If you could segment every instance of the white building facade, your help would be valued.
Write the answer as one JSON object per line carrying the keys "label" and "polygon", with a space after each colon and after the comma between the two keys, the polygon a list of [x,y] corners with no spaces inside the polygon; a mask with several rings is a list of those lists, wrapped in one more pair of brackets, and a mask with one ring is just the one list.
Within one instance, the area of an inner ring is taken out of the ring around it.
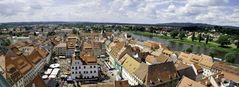
{"label": "white building facade", "polygon": [[91,64],[85,65],[79,60],[74,60],[76,61],[72,63],[71,68],[71,77],[74,79],[78,79],[76,78],[80,79],[84,79],[93,80],[98,78],[99,76],[99,69],[100,71],[99,66],[98,64]]}

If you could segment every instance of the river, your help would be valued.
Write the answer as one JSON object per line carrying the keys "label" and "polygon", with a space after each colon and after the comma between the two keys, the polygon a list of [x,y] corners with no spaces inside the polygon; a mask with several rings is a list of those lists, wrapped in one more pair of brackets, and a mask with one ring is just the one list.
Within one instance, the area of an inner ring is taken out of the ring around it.
{"label": "river", "polygon": [[147,41],[147,40],[159,42],[165,45],[170,49],[176,51],[183,51],[188,48],[192,48],[192,52],[198,54],[204,54],[209,55],[211,53],[215,53],[215,57],[219,58],[223,58],[225,54],[225,52],[223,52],[216,50],[212,49],[202,46],[198,46],[192,45],[181,43],[170,41],[168,40],[155,37],[149,37],[133,34],[132,33],[132,38],[133,38],[140,41]]}

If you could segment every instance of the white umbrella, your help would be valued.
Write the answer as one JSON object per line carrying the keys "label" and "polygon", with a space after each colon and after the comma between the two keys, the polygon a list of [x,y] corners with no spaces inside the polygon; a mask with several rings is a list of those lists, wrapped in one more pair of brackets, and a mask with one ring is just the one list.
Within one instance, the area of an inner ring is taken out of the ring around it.
{"label": "white umbrella", "polygon": [[51,64],[50,67],[52,68],[56,68],[60,67],[60,64]]}
{"label": "white umbrella", "polygon": [[48,75],[44,75],[43,74],[42,79],[47,79],[48,77]]}

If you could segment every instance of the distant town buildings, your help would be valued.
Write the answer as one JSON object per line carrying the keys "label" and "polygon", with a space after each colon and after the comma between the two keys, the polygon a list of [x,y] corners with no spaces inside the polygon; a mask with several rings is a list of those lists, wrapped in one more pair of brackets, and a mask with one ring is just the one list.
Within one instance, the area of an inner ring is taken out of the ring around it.
{"label": "distant town buildings", "polygon": [[[86,30],[80,30],[80,28],[74,27],[41,27],[33,26],[32,29],[25,29],[22,27],[10,29],[2,29],[0,33],[7,34],[11,32],[11,34],[0,37],[1,38],[8,38],[11,43],[9,46],[0,46],[0,86],[22,87],[63,87],[67,86],[86,87],[162,87],[235,87],[239,86],[239,73],[235,66],[222,62],[215,61],[212,57],[204,54],[181,52],[170,49],[164,44],[159,42],[147,40],[143,41],[133,38],[130,33],[121,31],[114,29],[115,32],[107,31],[104,28],[97,30],[90,29],[88,25]],[[155,30],[160,33],[165,33],[168,31],[161,28],[161,31]],[[188,36],[192,35],[192,32],[187,32]],[[217,37],[215,33],[211,36]]]}

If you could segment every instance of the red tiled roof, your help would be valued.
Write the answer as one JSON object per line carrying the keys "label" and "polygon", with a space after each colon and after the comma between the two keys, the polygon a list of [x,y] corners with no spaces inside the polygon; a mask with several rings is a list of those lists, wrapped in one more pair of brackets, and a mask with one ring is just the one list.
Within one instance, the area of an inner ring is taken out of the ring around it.
{"label": "red tiled roof", "polygon": [[148,70],[148,75],[147,73],[145,84],[146,82],[146,86],[159,85],[163,82],[168,81],[172,79],[173,79],[177,78],[177,74],[176,69],[173,63],[174,62],[167,62],[165,63],[157,64],[149,65]]}
{"label": "red tiled roof", "polygon": [[129,82],[128,84],[128,80],[123,80],[119,81],[115,81],[114,85],[115,83],[115,86],[113,87],[130,87]]}
{"label": "red tiled roof", "polygon": [[96,56],[95,56],[92,54],[88,52],[81,52],[80,55],[81,59],[88,64],[92,64],[93,62],[93,64],[97,63],[97,59]]}

